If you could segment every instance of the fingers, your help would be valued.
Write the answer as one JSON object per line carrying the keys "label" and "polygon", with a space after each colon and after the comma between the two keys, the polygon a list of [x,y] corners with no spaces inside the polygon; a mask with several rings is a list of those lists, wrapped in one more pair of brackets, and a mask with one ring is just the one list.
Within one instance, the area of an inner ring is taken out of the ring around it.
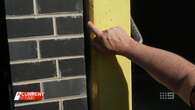
{"label": "fingers", "polygon": [[100,50],[102,52],[104,52],[105,48],[101,40],[102,39],[100,39],[96,37],[96,38],[93,39],[93,43],[92,44],[94,48],[95,46],[95,49]]}
{"label": "fingers", "polygon": [[103,32],[96,27],[90,20],[88,23],[88,26],[96,35],[101,37],[102,35],[103,37]]}
{"label": "fingers", "polygon": [[93,44],[92,44],[94,48],[98,50],[99,52],[107,54],[111,54],[111,52],[107,51],[107,47],[105,47],[105,44],[104,46],[103,41],[100,41],[102,40],[96,37],[93,42]]}

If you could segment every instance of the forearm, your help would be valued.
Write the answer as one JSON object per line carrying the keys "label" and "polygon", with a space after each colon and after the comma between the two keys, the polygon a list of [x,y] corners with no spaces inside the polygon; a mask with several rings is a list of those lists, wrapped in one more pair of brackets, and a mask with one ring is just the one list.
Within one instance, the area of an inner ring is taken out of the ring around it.
{"label": "forearm", "polygon": [[141,44],[138,43],[129,37],[128,33],[125,32],[122,28],[118,27],[111,28],[107,30],[102,31],[97,28],[96,27],[93,23],[89,22],[88,21],[88,25],[92,31],[96,34],[96,38],[94,40],[94,44],[95,48],[96,48],[102,52],[105,52],[113,54],[118,54],[123,55],[132,59],[135,63],[139,65],[147,71],[148,71],[151,76],[155,79],[160,82],[173,91],[183,98],[184,101],[189,104],[189,97],[192,87],[195,83],[195,71],[194,73],[195,68],[194,65],[183,58],[173,53],[171,53],[167,51],[155,48],[154,48]]}
{"label": "forearm", "polygon": [[188,101],[190,93],[190,91],[192,87],[193,79],[189,79],[192,72],[195,70],[194,65],[183,58],[175,54],[164,50],[151,47],[135,42],[132,40],[130,45],[131,45],[129,49],[128,48],[127,56],[131,58],[133,62],[134,62],[146,70],[151,76],[162,84],[163,84],[167,87],[172,90],[176,93],[181,96],[186,103],[190,103]]}

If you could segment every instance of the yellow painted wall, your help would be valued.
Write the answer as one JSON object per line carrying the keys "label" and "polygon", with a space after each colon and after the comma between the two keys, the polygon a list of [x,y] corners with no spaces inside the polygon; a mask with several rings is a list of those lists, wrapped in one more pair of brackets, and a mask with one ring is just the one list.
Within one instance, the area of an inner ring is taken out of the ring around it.
{"label": "yellow painted wall", "polygon": [[[91,103],[91,110],[132,110],[131,83],[131,61],[128,59],[124,57],[120,56],[114,56],[102,54],[98,52],[92,48],[91,55],[91,62],[90,83],[92,84],[91,89],[92,96]],[[124,29],[130,34],[130,0],[89,0],[89,12],[90,20],[94,22],[95,25],[99,28],[103,30],[112,27],[116,26],[120,26]]]}

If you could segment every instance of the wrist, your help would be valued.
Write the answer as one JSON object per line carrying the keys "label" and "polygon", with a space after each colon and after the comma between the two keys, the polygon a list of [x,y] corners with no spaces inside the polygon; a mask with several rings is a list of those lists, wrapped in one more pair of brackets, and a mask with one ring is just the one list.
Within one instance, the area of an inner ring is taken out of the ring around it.
{"label": "wrist", "polygon": [[133,39],[131,37],[128,41],[127,45],[124,51],[123,56],[128,57],[126,58],[131,58],[139,46],[140,45],[142,45]]}

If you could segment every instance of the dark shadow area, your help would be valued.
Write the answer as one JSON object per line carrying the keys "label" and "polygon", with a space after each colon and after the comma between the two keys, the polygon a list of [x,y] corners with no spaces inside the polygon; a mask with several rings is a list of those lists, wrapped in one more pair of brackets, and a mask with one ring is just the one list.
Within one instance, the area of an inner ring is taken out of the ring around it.
{"label": "dark shadow area", "polygon": [[[174,52],[178,54],[195,63],[195,49],[193,49],[195,32],[194,28],[195,24],[195,0],[132,0],[132,15],[137,25],[143,36],[145,44],[163,49]],[[160,100],[160,92],[169,91],[164,87],[159,84],[155,81],[149,76],[148,76],[146,72],[137,66],[133,64],[133,110],[162,110],[166,109],[171,110],[189,110],[189,107],[185,106],[187,105],[177,97],[173,100]]]}
{"label": "dark shadow area", "polygon": [[8,44],[7,35],[6,26],[5,13],[4,0],[0,0],[0,48],[1,52],[0,63],[0,72],[1,76],[0,78],[1,84],[0,88],[1,92],[1,100],[2,100],[0,105],[2,106],[0,107],[6,110],[13,110],[14,108],[13,104],[12,87],[11,77],[9,61],[9,55]]}
{"label": "dark shadow area", "polygon": [[90,86],[91,88],[92,86],[91,82],[90,84],[90,79],[91,75],[90,74],[91,62],[90,47],[91,46],[90,39],[90,31],[88,30],[87,23],[89,20],[89,15],[88,4],[89,6],[88,0],[83,0],[83,17],[84,33],[84,45],[85,49],[84,47],[85,63],[85,67],[87,83],[87,97],[88,109],[91,110],[92,100],[92,95]]}

